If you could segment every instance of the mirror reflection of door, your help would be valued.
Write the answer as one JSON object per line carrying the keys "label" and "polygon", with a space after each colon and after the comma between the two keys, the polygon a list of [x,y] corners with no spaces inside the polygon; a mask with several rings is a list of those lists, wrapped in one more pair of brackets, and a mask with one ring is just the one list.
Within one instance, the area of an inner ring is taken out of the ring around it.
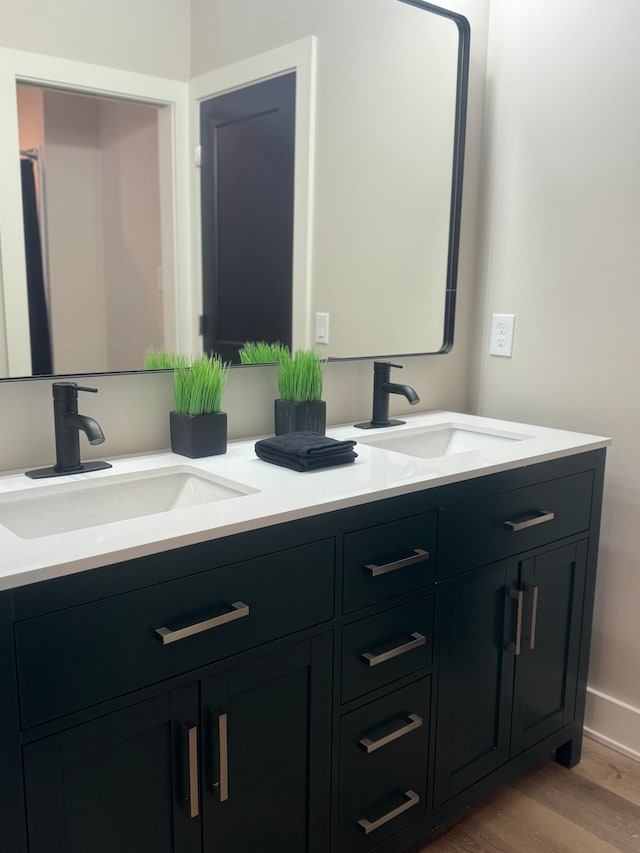
{"label": "mirror reflection of door", "polygon": [[292,347],[292,282],[295,104],[296,74],[290,73],[202,101],[200,106],[203,299],[203,344],[205,352],[218,353],[225,361],[239,362],[238,351],[247,341],[277,342]]}
{"label": "mirror reflection of door", "polygon": [[[31,162],[36,186],[35,200],[44,294],[34,322],[30,305],[31,350],[37,354],[45,327],[51,336],[52,365],[40,373],[71,374],[82,364],[84,372],[103,372],[143,368],[146,349],[166,346],[165,292],[173,292],[171,265],[166,265],[161,240],[163,215],[161,178],[164,123],[159,118],[161,106],[22,84],[17,86],[21,157]],[[25,246],[28,273],[37,266],[32,253],[38,249],[32,240]],[[23,191],[23,202],[27,211],[27,199]]]}

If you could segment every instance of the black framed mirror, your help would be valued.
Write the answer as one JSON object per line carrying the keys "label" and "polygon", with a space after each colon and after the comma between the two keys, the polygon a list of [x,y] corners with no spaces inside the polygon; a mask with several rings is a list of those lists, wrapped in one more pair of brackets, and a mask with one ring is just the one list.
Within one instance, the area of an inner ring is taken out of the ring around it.
{"label": "black framed mirror", "polygon": [[[207,28],[214,7],[203,0],[192,0],[193,32],[208,32],[208,44],[191,42],[192,66],[197,76],[244,61],[253,53],[313,36],[316,43],[314,91],[313,187],[309,241],[311,247],[303,332],[292,336],[293,345],[316,345],[318,318],[329,317],[329,343],[316,346],[330,359],[357,358],[447,352],[453,343],[462,186],[470,29],[464,16],[420,0],[298,0],[294,16],[288,0],[274,0],[258,10],[265,20],[243,21],[241,11],[229,0],[222,3],[233,41]],[[202,343],[197,326],[202,310],[196,272],[185,266],[168,276],[169,258],[148,291],[176,292],[164,302],[160,324],[167,334],[162,343],[172,350],[193,351]],[[56,365],[54,332],[53,376],[140,370],[141,363],[106,362],[98,366],[80,356]],[[4,251],[2,274],[4,316],[0,329],[0,350],[7,347],[7,329],[17,329],[10,314],[14,300],[8,290],[26,286],[6,262]],[[0,369],[2,378],[28,377],[30,370],[13,368],[8,357]],[[188,232],[180,219],[182,251],[200,227],[192,220]],[[111,310],[111,317],[133,317],[133,307],[122,303]],[[125,272],[118,273],[122,293],[131,292]],[[142,349],[157,345],[158,338],[141,341]],[[173,110],[173,120],[186,121],[185,113]],[[141,299],[140,310],[149,314],[149,306]],[[110,349],[122,356],[122,346]],[[184,288],[191,288],[183,305]],[[27,150],[16,139],[16,149]]]}

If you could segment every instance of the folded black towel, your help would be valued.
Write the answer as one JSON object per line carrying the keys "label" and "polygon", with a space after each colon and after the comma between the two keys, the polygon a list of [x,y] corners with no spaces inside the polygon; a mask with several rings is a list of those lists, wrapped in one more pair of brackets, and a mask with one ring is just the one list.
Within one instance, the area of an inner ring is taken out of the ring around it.
{"label": "folded black towel", "polygon": [[341,441],[327,437],[320,433],[311,431],[299,431],[261,440],[255,443],[255,453],[262,460],[298,471],[316,470],[320,468],[350,463],[357,459],[357,454],[352,450],[357,442],[351,440]]}

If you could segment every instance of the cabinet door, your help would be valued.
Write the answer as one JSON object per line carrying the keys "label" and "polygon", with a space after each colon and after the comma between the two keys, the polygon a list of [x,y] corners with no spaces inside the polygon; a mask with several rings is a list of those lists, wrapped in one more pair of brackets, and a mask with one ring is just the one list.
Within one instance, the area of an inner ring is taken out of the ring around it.
{"label": "cabinet door", "polygon": [[331,634],[298,644],[203,682],[201,693],[201,717],[206,734],[203,743],[203,769],[204,849],[213,853],[325,853],[328,849],[332,680],[331,676],[332,642]]}
{"label": "cabinet door", "polygon": [[515,755],[541,740],[572,720],[575,708],[577,671],[585,578],[587,545],[585,541],[558,548],[523,562],[521,566],[521,587],[524,593],[524,602],[521,652],[517,659],[515,681],[511,744],[511,754]]}
{"label": "cabinet door", "polygon": [[515,634],[515,611],[518,603],[509,596],[517,581],[518,567],[517,561],[504,561],[467,574],[438,593],[437,602],[440,648],[437,712],[437,730],[434,804],[438,806],[508,760],[515,656],[509,650],[511,637]]}
{"label": "cabinet door", "polygon": [[146,701],[27,745],[24,749],[25,781],[30,853],[161,853],[197,853],[200,849],[200,819],[198,813],[197,768],[197,686],[191,686]]}

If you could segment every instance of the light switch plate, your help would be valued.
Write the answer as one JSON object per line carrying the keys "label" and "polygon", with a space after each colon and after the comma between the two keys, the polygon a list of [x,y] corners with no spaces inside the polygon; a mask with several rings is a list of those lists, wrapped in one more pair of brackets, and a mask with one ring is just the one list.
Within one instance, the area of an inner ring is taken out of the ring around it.
{"label": "light switch plate", "polygon": [[512,356],[515,316],[514,314],[492,314],[489,355],[508,357]]}
{"label": "light switch plate", "polygon": [[323,312],[316,312],[315,317],[315,342],[319,344],[329,344],[329,325],[330,317],[329,313]]}

